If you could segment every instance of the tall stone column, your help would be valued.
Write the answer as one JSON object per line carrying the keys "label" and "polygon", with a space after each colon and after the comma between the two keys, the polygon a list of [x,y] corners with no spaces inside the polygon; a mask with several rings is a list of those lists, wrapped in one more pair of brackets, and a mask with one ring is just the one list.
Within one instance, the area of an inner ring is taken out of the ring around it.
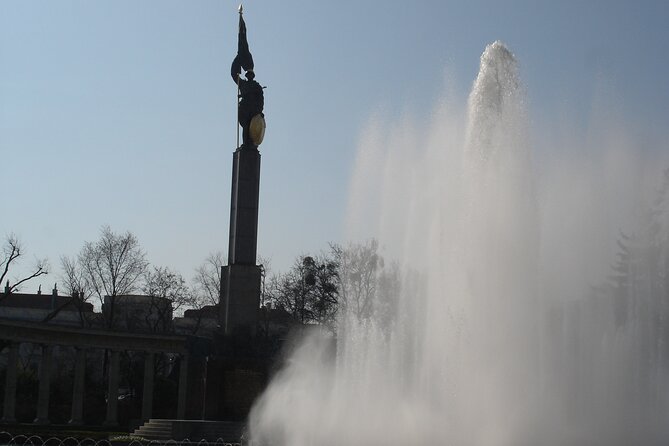
{"label": "tall stone column", "polygon": [[260,295],[261,270],[256,264],[260,174],[261,155],[256,147],[243,145],[234,152],[233,163],[228,260],[228,265],[222,268],[221,287],[220,323],[227,335],[241,331],[254,333],[256,327]]}
{"label": "tall stone column", "polygon": [[233,153],[233,163],[230,218],[228,264],[234,264],[255,265],[257,249],[257,238],[261,155],[256,147],[242,146]]}
{"label": "tall stone column", "polygon": [[49,405],[50,387],[51,363],[53,346],[49,345],[42,345],[42,353],[39,368],[39,388],[37,408],[37,416],[33,422],[36,424],[40,424],[45,425],[50,423],[48,416]]}
{"label": "tall stone column", "polygon": [[185,419],[186,406],[187,398],[188,376],[188,370],[189,356],[186,354],[180,356],[179,375],[178,393],[177,414],[177,419]]}
{"label": "tall stone column", "polygon": [[16,392],[17,384],[17,371],[19,347],[20,343],[11,343],[9,346],[6,374],[4,398],[4,405],[3,416],[1,421],[5,423],[12,423],[16,422],[15,415]]}
{"label": "tall stone column", "polygon": [[86,349],[82,348],[76,348],[76,354],[74,376],[71,413],[71,418],[68,424],[77,425],[83,425],[83,406],[85,383]]}
{"label": "tall stone column", "polygon": [[142,404],[142,419],[146,420],[150,419],[152,414],[154,382],[154,353],[147,352],[145,357],[144,370],[143,395]]}
{"label": "tall stone column", "polygon": [[118,424],[118,415],[117,411],[118,405],[118,394],[120,365],[120,352],[115,350],[111,351],[109,366],[108,377],[107,408],[107,413],[104,425],[110,426],[114,426]]}

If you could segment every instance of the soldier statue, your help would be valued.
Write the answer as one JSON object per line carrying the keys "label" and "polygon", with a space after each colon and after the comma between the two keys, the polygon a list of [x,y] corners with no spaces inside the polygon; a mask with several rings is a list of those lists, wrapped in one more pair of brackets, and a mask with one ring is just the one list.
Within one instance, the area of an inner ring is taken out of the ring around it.
{"label": "soldier statue", "polygon": [[[240,100],[238,106],[238,121],[242,129],[242,147],[255,148],[264,140],[265,123],[263,111],[264,105],[264,97],[263,88],[255,79],[253,58],[249,50],[246,34],[246,26],[242,14],[242,9],[240,5],[238,44],[238,51],[232,63],[231,70],[231,75],[238,87],[238,95]],[[242,68],[244,70],[246,79],[241,77]]]}

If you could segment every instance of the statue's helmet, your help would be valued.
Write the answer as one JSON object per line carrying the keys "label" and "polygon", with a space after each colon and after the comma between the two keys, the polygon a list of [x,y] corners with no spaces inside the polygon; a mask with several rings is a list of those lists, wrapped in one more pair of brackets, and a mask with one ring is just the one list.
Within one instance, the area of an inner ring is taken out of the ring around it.
{"label": "statue's helmet", "polygon": [[245,74],[246,78],[250,81],[254,79],[255,78],[255,74],[254,74],[253,70],[247,70]]}

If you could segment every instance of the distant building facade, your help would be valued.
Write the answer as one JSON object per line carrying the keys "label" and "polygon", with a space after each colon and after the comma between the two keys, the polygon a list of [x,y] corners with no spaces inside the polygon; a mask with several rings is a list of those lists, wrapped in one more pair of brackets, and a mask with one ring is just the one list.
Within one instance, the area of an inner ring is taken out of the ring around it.
{"label": "distant building facade", "polygon": [[102,312],[106,328],[120,331],[157,333],[173,331],[173,309],[171,299],[162,297],[143,295],[120,295],[116,296],[105,296],[102,308]]}
{"label": "distant building facade", "polygon": [[0,296],[0,318],[20,321],[37,322],[46,322],[57,325],[74,326],[82,326],[89,325],[95,319],[93,305],[82,301],[77,295],[71,296],[60,296],[55,286],[50,294],[34,293],[36,294],[10,292],[7,288]]}

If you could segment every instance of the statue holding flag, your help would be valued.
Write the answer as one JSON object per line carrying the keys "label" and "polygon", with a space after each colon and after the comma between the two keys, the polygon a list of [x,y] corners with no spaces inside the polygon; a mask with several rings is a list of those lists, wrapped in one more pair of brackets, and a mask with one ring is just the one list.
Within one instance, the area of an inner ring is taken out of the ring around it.
{"label": "statue holding flag", "polygon": [[[251,147],[256,148],[263,140],[265,128],[265,123],[263,111],[264,105],[264,98],[263,87],[255,79],[253,59],[249,49],[246,33],[246,26],[242,15],[243,11],[240,4],[239,13],[238,51],[232,63],[231,70],[231,75],[238,87],[238,95],[240,99],[238,106],[238,121],[242,129],[243,140],[242,147]],[[242,68],[244,70],[246,79],[241,77]]]}

